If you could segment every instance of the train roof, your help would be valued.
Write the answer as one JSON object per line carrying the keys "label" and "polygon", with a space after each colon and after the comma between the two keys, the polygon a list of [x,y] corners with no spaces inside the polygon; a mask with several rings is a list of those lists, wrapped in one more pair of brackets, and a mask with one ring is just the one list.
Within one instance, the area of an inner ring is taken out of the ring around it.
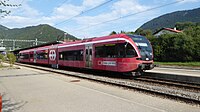
{"label": "train roof", "polygon": [[120,38],[122,38],[126,36],[126,34],[116,34],[112,35],[99,37],[88,38],[81,40],[69,42],[65,42],[60,44],[58,44],[58,46],[62,46],[74,44],[78,44],[88,42],[97,41],[109,39]]}
{"label": "train roof", "polygon": [[[52,45],[57,45],[59,47],[63,47],[67,45],[68,47],[68,45],[79,44],[79,45],[83,43],[97,41],[105,40],[109,39],[122,38],[129,38],[126,36],[130,36],[126,34],[116,34],[112,35],[99,37],[88,38],[81,40],[72,41],[68,42],[61,42],[57,41],[53,42],[40,45],[27,48],[16,50],[13,52],[21,52],[19,51],[26,52],[33,51],[34,49],[41,50],[45,50],[49,48],[51,48]],[[139,35],[135,35],[133,36],[137,36]]]}
{"label": "train roof", "polygon": [[30,51],[36,48],[48,46],[62,43],[61,41],[55,41],[47,43],[34,46],[20,49],[14,50],[10,52],[13,52],[15,54],[19,53],[21,51],[25,51],[23,52],[27,51],[26,52],[29,50]]}

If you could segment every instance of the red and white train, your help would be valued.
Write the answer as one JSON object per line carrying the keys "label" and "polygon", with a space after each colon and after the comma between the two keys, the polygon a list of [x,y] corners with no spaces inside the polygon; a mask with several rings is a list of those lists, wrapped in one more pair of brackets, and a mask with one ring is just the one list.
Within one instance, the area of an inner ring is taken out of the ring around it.
{"label": "red and white train", "polygon": [[98,37],[82,40],[71,42],[64,42],[60,44],[56,44],[42,47],[38,47],[30,49],[19,51],[19,61],[21,62],[41,64],[50,65],[53,67],[64,66],[68,67],[85,68],[93,69],[98,70],[102,70],[127,73],[132,72],[139,73],[144,70],[148,70],[153,69],[154,65],[153,64],[153,54],[152,47],[149,41],[143,36],[137,35],[118,34],[116,35],[106,36],[102,37]]}

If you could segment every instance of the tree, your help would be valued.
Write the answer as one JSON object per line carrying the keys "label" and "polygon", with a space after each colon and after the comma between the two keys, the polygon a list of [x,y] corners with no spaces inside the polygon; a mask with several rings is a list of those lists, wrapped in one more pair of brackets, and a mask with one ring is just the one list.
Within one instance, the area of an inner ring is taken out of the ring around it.
{"label": "tree", "polygon": [[175,25],[175,27],[179,30],[184,30],[189,28],[195,26],[195,23],[191,22],[177,22]]}
{"label": "tree", "polygon": [[152,36],[153,33],[152,32],[150,29],[144,30],[140,28],[136,30],[135,33],[139,35],[146,36]]}
{"label": "tree", "polygon": [[115,31],[113,31],[108,35],[112,35],[117,34]]}
{"label": "tree", "polygon": [[[17,7],[21,6],[21,4],[17,5],[16,4],[12,4],[8,3],[10,1],[8,0],[0,0],[0,6],[5,7]],[[5,9],[1,8],[0,9],[0,16],[3,17],[4,17],[10,14],[11,12],[11,11],[4,8]]]}

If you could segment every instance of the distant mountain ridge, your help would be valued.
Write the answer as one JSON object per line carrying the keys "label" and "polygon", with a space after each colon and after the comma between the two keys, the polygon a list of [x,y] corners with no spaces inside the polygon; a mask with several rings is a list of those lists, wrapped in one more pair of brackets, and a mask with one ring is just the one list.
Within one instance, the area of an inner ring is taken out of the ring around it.
{"label": "distant mountain ridge", "polygon": [[0,25],[0,30],[7,30],[10,29],[4,26]]}
{"label": "distant mountain ridge", "polygon": [[149,22],[143,24],[140,28],[144,29],[145,30],[149,29],[153,31],[154,32],[161,28],[166,27],[173,28],[177,22],[200,22],[200,8],[196,8],[198,9],[186,10],[182,11],[178,11],[162,15],[162,16],[155,18],[150,21],[147,21]]}
{"label": "distant mountain ridge", "polygon": [[[23,28],[16,28],[10,29],[4,26],[0,25],[0,39],[10,39],[27,40],[35,40],[37,38],[38,42],[39,41],[49,42],[56,41],[59,36],[60,41],[61,40],[63,40],[64,34],[65,32],[61,30],[55,28],[49,25],[45,24],[40,24],[42,25],[35,26],[31,26]],[[19,41],[17,44],[16,42],[16,46],[20,48],[28,47],[29,45],[22,43],[20,45]],[[77,40],[77,38],[67,33],[66,37],[70,40]],[[7,43],[3,44],[6,46],[12,46],[12,43],[7,42]],[[30,43],[28,44],[33,44],[31,43]]]}
{"label": "distant mountain ridge", "polygon": [[[45,24],[40,24],[42,25],[35,26],[31,26],[23,28],[16,28],[10,29],[4,26],[0,25],[0,32],[3,34],[0,34],[0,38],[15,39],[25,39],[23,40],[33,39],[37,38],[38,40],[43,41],[49,42],[52,41],[56,41],[58,36],[63,36],[65,32],[61,30],[55,28],[49,25]],[[67,34],[67,38],[72,39],[72,40],[77,39],[77,38],[69,34]]]}

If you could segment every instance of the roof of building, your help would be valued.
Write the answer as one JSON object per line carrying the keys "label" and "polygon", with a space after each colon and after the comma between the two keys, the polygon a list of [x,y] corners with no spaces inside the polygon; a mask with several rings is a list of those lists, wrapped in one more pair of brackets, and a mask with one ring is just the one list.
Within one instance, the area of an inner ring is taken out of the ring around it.
{"label": "roof of building", "polygon": [[182,31],[170,28],[164,28],[166,27],[162,28],[154,33],[153,32],[154,35],[163,30],[172,31],[170,32],[178,33],[182,32]]}

